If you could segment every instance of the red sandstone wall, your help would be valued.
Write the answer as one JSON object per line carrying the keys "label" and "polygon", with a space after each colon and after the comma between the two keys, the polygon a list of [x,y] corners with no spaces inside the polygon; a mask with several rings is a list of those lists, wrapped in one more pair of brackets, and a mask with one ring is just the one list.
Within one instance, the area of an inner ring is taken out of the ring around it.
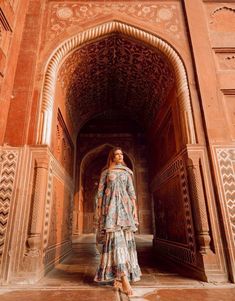
{"label": "red sandstone wall", "polygon": [[[69,4],[54,1],[46,2],[45,7],[43,1],[31,1],[28,11],[24,31],[25,36],[22,41],[21,48],[21,54],[18,61],[19,68],[15,82],[15,89],[21,88],[15,101],[10,110],[7,130],[5,138],[5,142],[14,145],[24,144],[25,142],[32,143],[36,142],[38,116],[37,107],[40,102],[40,97],[45,69],[50,55],[59,44],[70,36],[80,31],[111,19],[116,19],[139,26],[156,33],[162,36],[174,45],[186,60],[189,56],[189,52],[182,14],[180,5],[178,1],[174,1],[167,3],[159,1],[159,3],[147,2],[138,6],[137,2],[125,2],[117,4],[99,2],[95,2],[67,3]],[[19,128],[17,135],[10,130],[15,126]],[[22,72],[21,72],[23,65],[24,71],[28,76],[23,78]],[[17,110],[18,118],[14,119],[14,115]],[[31,26],[32,19],[34,26]],[[31,115],[30,120],[27,116]],[[66,118],[62,112],[63,117]]]}
{"label": "red sandstone wall", "polygon": [[14,1],[9,1],[5,0],[1,1],[0,8],[1,9],[0,26],[1,37],[0,42],[0,100],[1,104],[0,115],[0,145],[7,141],[4,138],[6,125],[7,123],[7,118],[10,105],[15,99],[15,91],[13,91],[14,76],[15,74],[22,35],[27,8],[28,4],[28,0]]}
{"label": "red sandstone wall", "polygon": [[[12,20],[13,38],[6,48],[2,47],[6,60],[2,54],[0,72],[5,74],[1,82],[1,98],[5,102],[0,111],[1,133],[1,141],[14,146],[36,143],[40,101],[46,65],[51,54],[59,44],[69,37],[90,27],[115,19],[132,24],[164,38],[177,50],[184,62],[187,70],[198,145],[203,148],[206,140],[203,131],[203,124],[211,151],[213,171],[219,197],[218,208],[223,216],[226,238],[230,250],[234,250],[234,198],[232,192],[234,185],[234,141],[235,137],[234,126],[234,17],[234,4],[230,2],[191,0],[179,1],[148,1],[141,3],[133,1],[112,3],[103,1],[74,3],[57,1],[46,2],[37,0],[27,2],[22,0],[14,18],[14,13],[8,16],[8,20]],[[175,258],[191,265],[195,265],[195,246],[192,227],[189,199],[184,153],[172,158],[182,148],[179,135],[179,123],[176,116],[177,106],[170,112],[164,111],[156,124],[157,132],[150,134],[153,148],[151,157],[154,163],[152,175],[155,179],[152,184],[157,207],[162,215],[162,220],[157,220],[156,227],[162,226],[158,233],[159,237],[164,237],[174,242],[185,243],[185,232],[181,229],[168,228],[163,225],[165,217],[158,199],[162,199],[169,206],[174,203],[172,194],[167,195],[167,191],[175,191],[178,200],[185,198],[185,220],[190,226],[186,228],[188,240],[187,251],[179,248],[176,250],[174,245],[159,245],[162,250],[171,253]],[[71,128],[66,118],[66,111],[63,105],[62,92],[56,96],[52,135],[52,151],[60,165],[71,174],[72,162],[64,163],[64,157],[68,158],[73,148],[71,141],[74,141]],[[217,217],[214,203],[212,186],[208,183],[211,177],[207,171],[205,178],[206,187],[210,186],[210,191],[207,195],[207,212],[214,217],[210,220],[213,245],[220,244],[216,239],[215,233],[220,234],[218,226],[212,226]],[[62,149],[63,144],[58,143],[64,139],[71,149],[62,153],[57,151],[59,144]],[[168,217],[178,224],[180,218],[170,212]],[[222,256],[218,256],[218,261],[211,264],[223,267]],[[176,209],[183,208],[183,203],[175,202]],[[168,178],[169,174],[178,177],[178,181]],[[158,147],[159,142],[166,146],[159,151]],[[47,262],[53,262],[53,250]],[[234,266],[232,256],[230,256],[231,266]],[[59,107],[62,117],[58,118]],[[26,22],[23,24],[27,8]],[[71,178],[63,178],[64,183]],[[9,101],[12,94],[14,101]],[[23,35],[21,40],[21,30],[23,29]],[[57,131],[58,123],[61,128]],[[63,139],[58,139],[58,134]]]}

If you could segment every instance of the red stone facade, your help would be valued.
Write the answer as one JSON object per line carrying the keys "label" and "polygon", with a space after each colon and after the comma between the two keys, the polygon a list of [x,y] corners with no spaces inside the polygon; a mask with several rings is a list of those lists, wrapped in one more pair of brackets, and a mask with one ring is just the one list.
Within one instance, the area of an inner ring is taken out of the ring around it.
{"label": "red stone facade", "polygon": [[235,2],[214,0],[122,1],[3,0],[0,4],[0,245],[0,283],[35,283],[48,271],[71,251],[72,236],[93,231],[92,225],[95,192],[99,175],[111,147],[117,145],[123,148],[127,165],[134,170],[140,224],[139,233],[154,233],[154,246],[156,255],[186,271],[192,276],[205,281],[235,281],[235,91]]}

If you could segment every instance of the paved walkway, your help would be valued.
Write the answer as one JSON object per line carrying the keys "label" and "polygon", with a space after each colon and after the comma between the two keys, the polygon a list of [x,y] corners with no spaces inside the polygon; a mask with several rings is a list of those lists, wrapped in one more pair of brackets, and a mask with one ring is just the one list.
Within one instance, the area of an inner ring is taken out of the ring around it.
{"label": "paved walkway", "polygon": [[[74,240],[73,251],[63,262],[59,264],[38,283],[32,286],[20,286],[10,287],[0,290],[0,300],[3,301],[61,301],[96,301],[100,300],[105,301],[124,301],[128,300],[127,296],[121,293],[109,285],[101,286],[94,283],[93,279],[99,259],[98,253],[95,247],[93,235],[86,235]],[[152,237],[140,235],[136,237],[137,243],[138,255],[139,261],[143,275],[141,281],[137,282],[133,287],[134,291],[134,296],[130,298],[133,301],[180,301],[184,300],[197,301],[235,301],[235,285],[231,284],[210,284],[181,276],[158,263],[153,263],[153,255],[151,245]]]}

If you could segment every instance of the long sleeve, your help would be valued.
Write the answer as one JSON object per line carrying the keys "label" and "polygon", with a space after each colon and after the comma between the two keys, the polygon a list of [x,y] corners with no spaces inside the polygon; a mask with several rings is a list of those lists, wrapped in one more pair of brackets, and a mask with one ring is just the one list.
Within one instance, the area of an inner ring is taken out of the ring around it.
{"label": "long sleeve", "polygon": [[107,174],[107,170],[106,170],[102,172],[100,177],[99,186],[98,184],[97,198],[103,198],[104,193],[105,185]]}
{"label": "long sleeve", "polygon": [[133,199],[136,200],[136,196],[134,187],[133,182],[132,176],[129,174],[128,173],[127,184],[127,192],[130,198],[133,200]]}

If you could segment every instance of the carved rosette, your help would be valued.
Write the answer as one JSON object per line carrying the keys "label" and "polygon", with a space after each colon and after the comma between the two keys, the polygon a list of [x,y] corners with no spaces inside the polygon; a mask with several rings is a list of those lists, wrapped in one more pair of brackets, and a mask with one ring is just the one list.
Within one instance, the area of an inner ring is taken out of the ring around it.
{"label": "carved rosette", "polygon": [[179,5],[176,3],[151,3],[119,2],[109,2],[105,1],[98,2],[85,1],[78,3],[53,3],[48,5],[47,27],[43,38],[47,41],[53,40],[62,34],[67,30],[75,27],[80,30],[82,25],[95,20],[101,17],[105,18],[111,14],[137,20],[149,25],[153,25],[157,30],[162,31],[166,34],[177,40],[182,38],[182,23],[179,17],[180,9]]}

